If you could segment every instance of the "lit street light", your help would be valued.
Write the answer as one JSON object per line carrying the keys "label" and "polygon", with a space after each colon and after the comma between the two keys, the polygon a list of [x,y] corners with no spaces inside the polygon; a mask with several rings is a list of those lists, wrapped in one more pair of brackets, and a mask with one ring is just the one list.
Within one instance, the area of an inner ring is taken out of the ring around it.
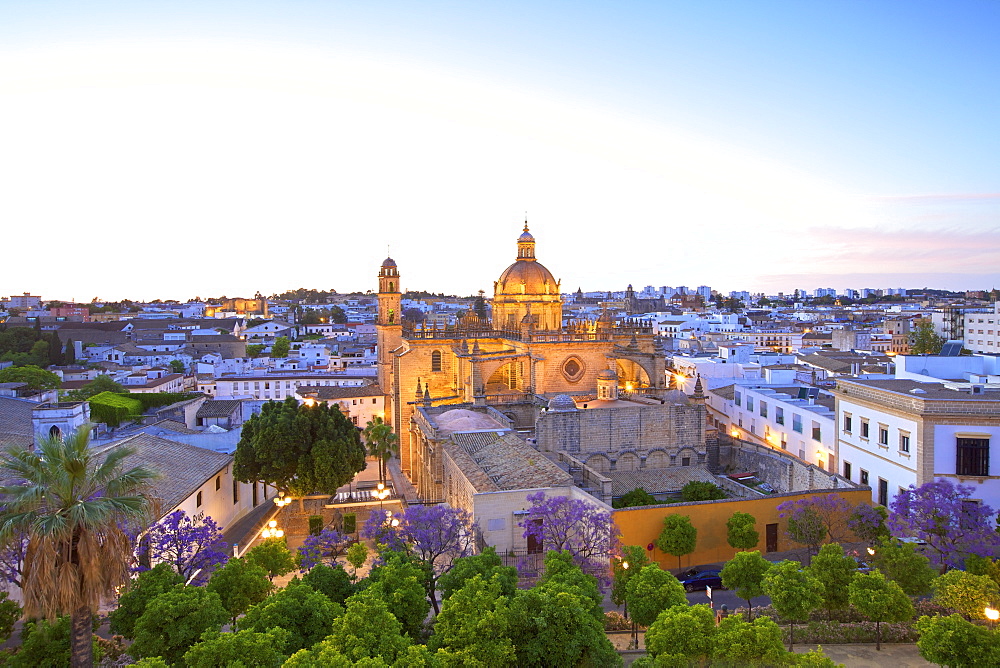
{"label": "lit street light", "polygon": [[277,527],[277,520],[270,520],[267,526],[261,531],[261,537],[265,539],[276,538],[280,538],[284,536],[284,531]]}
{"label": "lit street light", "polygon": [[1000,619],[1000,610],[995,609],[990,607],[984,609],[985,615],[990,622],[990,629],[994,628],[994,626],[997,620]]}

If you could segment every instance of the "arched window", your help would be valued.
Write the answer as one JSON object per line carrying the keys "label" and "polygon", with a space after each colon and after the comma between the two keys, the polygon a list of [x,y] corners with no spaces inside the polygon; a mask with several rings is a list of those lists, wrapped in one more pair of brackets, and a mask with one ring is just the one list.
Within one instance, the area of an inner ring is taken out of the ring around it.
{"label": "arched window", "polygon": [[59,427],[53,424],[49,431],[49,437],[53,439],[57,439],[61,437],[61,431]]}
{"label": "arched window", "polygon": [[395,282],[390,281],[389,284],[388,292],[395,292],[394,283]]}
{"label": "arched window", "polygon": [[431,372],[438,372],[442,371],[442,355],[440,351],[433,351],[431,357]]}

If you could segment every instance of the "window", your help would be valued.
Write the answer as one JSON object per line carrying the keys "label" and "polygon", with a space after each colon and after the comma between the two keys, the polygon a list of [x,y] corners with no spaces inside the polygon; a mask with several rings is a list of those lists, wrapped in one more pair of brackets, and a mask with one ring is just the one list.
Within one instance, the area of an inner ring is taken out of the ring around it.
{"label": "window", "polygon": [[776,407],[775,415],[776,414],[775,420],[777,424],[781,425],[785,425],[784,415],[784,411],[782,407]]}
{"label": "window", "polygon": [[746,402],[746,406],[748,411],[753,412],[754,410],[754,402],[753,397],[748,396]]}
{"label": "window", "polygon": [[869,439],[869,420],[862,418],[860,428],[861,426],[861,439]]}
{"label": "window", "polygon": [[850,462],[843,461],[843,477],[849,480],[853,479],[852,478],[852,466]]}
{"label": "window", "polygon": [[792,428],[794,432],[801,433],[803,432],[802,421],[801,416],[797,414],[793,414],[792,419]]}
{"label": "window", "polygon": [[217,476],[215,483],[215,487],[216,491],[220,490],[221,488],[221,476]]}
{"label": "window", "polygon": [[442,355],[440,351],[433,351],[431,355],[431,372],[438,372],[442,371]]}
{"label": "window", "polygon": [[878,444],[884,446],[889,447],[889,428],[883,424],[878,425]]}
{"label": "window", "polygon": [[989,476],[989,438],[969,438],[959,437],[957,441],[957,454],[956,471],[957,475],[976,476]]}
{"label": "window", "polygon": [[900,432],[899,441],[899,449],[901,452],[908,453],[910,452],[910,435],[904,432]]}
{"label": "window", "polygon": [[234,480],[232,484],[232,492],[233,504],[235,505],[239,503],[239,485],[238,481]]}
{"label": "window", "polygon": [[885,479],[879,478],[878,481],[878,503],[883,506],[888,506],[888,483]]}
{"label": "window", "polygon": [[860,484],[865,485],[869,485],[869,472],[861,468],[860,473]]}
{"label": "window", "polygon": [[761,401],[760,404],[760,416],[765,418],[768,417],[768,407],[766,403],[767,402]]}
{"label": "window", "polygon": [[681,465],[687,467],[685,466],[690,466],[690,457],[683,457],[681,460]]}
{"label": "window", "polygon": [[203,500],[203,495],[201,491],[199,491],[196,496],[196,507],[201,507]]}
{"label": "window", "polygon": [[735,394],[735,405],[737,406],[741,406],[742,404],[742,396],[740,391],[736,391]]}
{"label": "window", "polygon": [[822,441],[821,428],[819,422],[812,421],[811,424],[811,429],[812,439],[816,441]]}
{"label": "window", "polygon": [[843,419],[843,431],[847,433],[852,433],[852,415],[848,414],[844,414]]}

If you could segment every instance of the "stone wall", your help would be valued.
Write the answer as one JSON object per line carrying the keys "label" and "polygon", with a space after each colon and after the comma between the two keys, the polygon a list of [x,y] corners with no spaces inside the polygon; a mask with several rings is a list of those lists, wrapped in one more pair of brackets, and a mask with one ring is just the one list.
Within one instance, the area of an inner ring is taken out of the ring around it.
{"label": "stone wall", "polygon": [[784,451],[747,442],[727,438],[719,447],[720,457],[720,465],[725,473],[746,472],[754,472],[758,479],[770,485],[778,492],[792,492],[819,489],[865,489],[834,473],[829,472],[802,460]]}

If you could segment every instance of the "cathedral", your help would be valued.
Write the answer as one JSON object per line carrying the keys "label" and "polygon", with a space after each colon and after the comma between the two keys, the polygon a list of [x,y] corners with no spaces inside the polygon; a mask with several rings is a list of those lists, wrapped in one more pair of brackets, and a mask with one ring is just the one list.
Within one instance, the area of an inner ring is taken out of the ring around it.
{"label": "cathedral", "polygon": [[617,322],[605,316],[596,320],[564,321],[560,282],[536,258],[536,241],[526,222],[516,244],[516,259],[495,280],[490,319],[468,316],[449,326],[412,323],[401,319],[401,274],[395,261],[387,257],[379,271],[377,332],[379,385],[386,397],[386,418],[400,437],[400,465],[425,501],[441,501],[447,496],[440,451],[420,433],[429,416],[460,409],[493,416],[525,440],[525,448],[533,447],[555,462],[560,454],[596,472],[626,471],[691,463],[705,463],[704,405],[699,396],[692,401],[667,386],[664,357],[650,323],[635,321]]}

